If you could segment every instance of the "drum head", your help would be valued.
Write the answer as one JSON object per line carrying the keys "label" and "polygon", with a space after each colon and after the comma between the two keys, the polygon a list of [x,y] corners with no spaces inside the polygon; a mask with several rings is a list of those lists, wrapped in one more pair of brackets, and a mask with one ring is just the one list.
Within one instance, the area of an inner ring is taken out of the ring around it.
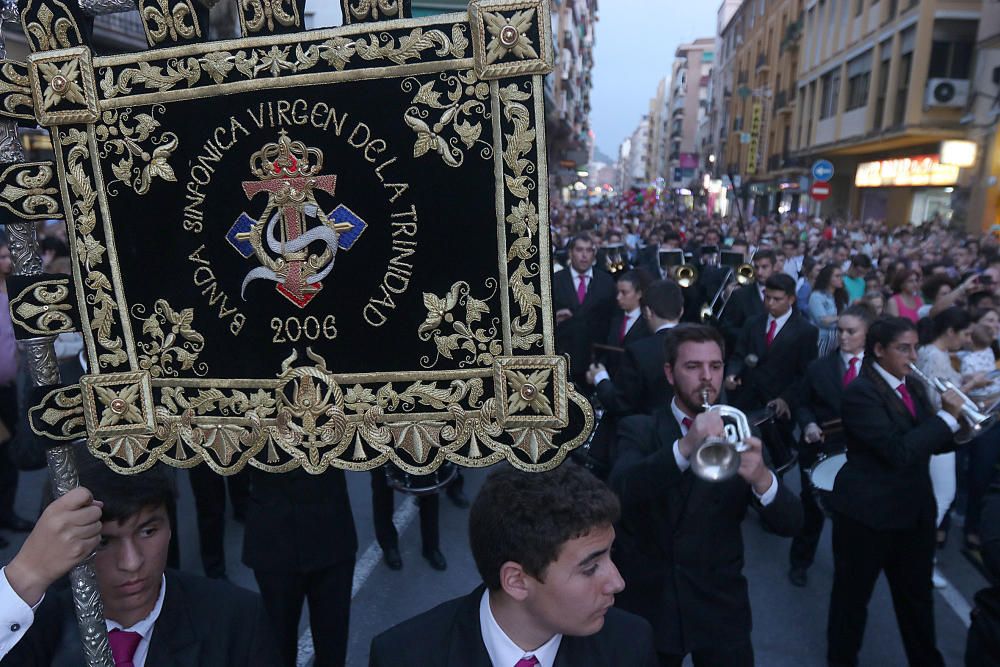
{"label": "drum head", "polygon": [[847,459],[846,453],[839,453],[823,457],[810,469],[808,474],[811,482],[814,487],[822,491],[832,492],[834,488],[834,483],[837,475],[846,463]]}

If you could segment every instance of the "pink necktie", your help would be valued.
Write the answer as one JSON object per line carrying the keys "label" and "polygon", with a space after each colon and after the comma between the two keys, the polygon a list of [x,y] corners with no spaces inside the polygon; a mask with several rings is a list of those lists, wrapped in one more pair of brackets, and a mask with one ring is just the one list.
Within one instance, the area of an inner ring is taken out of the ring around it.
{"label": "pink necktie", "polygon": [[912,417],[916,416],[914,403],[905,383],[902,383],[896,388],[904,404],[907,408]]}
{"label": "pink necktie", "polygon": [[776,320],[771,320],[767,333],[766,342],[767,346],[770,347],[774,340],[776,334],[776,330],[777,324]]}
{"label": "pink necktie", "polygon": [[849,367],[843,377],[843,386],[846,386],[857,377],[857,364],[859,360],[858,357],[852,357],[849,363]]}
{"label": "pink necktie", "polygon": [[534,656],[529,656],[518,661],[514,667],[534,667],[539,664],[538,659]]}
{"label": "pink necktie", "polygon": [[142,637],[139,633],[120,630],[116,629],[111,631],[108,636],[115,667],[134,667],[133,658]]}
{"label": "pink necktie", "polygon": [[579,282],[577,292],[578,303],[582,305],[585,299],[587,290],[586,275],[579,275]]}
{"label": "pink necktie", "polygon": [[624,343],[624,339],[628,331],[629,314],[625,314],[623,317],[622,324],[619,333],[619,343],[620,345]]}
{"label": "pink necktie", "polygon": [[685,429],[690,429],[690,428],[693,423],[693,421],[688,417],[683,417],[682,420],[682,424]]}

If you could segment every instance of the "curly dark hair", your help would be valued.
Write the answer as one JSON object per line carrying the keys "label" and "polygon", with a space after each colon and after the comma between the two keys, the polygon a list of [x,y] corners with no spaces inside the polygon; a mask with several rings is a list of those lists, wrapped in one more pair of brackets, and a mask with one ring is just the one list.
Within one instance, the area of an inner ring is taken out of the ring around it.
{"label": "curly dark hair", "polygon": [[567,461],[554,470],[540,473],[530,473],[511,468],[497,470],[488,477],[472,505],[469,520],[469,533],[471,550],[482,580],[491,591],[501,589],[500,566],[509,561],[519,563],[527,574],[541,582],[549,564],[558,559],[561,548],[567,541],[589,534],[592,529],[613,525],[620,518],[620,505],[616,496],[599,480],[579,465]]}

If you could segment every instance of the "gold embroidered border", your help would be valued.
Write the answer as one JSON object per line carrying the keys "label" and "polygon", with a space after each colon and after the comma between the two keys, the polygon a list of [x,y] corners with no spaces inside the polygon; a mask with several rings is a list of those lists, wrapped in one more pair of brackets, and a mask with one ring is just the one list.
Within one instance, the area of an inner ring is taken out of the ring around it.
{"label": "gold embroidered border", "polygon": [[48,393],[39,404],[30,408],[28,415],[31,428],[36,435],[59,441],[70,441],[86,438],[87,434],[81,390],[79,384],[57,389]]}
{"label": "gold embroidered border", "polygon": [[63,0],[27,0],[21,5],[20,20],[30,48],[33,52],[46,51],[83,45],[84,41],[75,18]]}
{"label": "gold embroidered border", "polygon": [[169,42],[175,43],[193,40],[201,37],[202,33],[196,10],[192,0],[139,0],[139,12],[148,43],[152,48]]}
{"label": "gold embroidered border", "polygon": [[[431,20],[393,22],[390,30],[352,27],[184,46],[138,54],[96,58],[95,63],[100,84],[101,110],[159,102],[194,99],[221,94],[313,84],[410,75],[472,66],[471,44],[467,36],[469,26],[463,21],[442,23],[442,16]],[[145,93],[132,93],[139,86]]]}

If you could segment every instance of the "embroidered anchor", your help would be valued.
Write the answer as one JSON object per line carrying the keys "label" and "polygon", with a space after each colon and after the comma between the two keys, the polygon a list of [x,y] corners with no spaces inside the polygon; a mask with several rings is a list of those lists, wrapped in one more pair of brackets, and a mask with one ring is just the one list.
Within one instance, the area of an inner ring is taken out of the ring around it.
{"label": "embroidered anchor", "polygon": [[[259,193],[267,193],[268,201],[263,214],[256,220],[244,211],[225,237],[245,259],[255,255],[261,265],[248,273],[243,281],[241,295],[244,299],[247,286],[254,280],[263,279],[278,282],[277,291],[298,307],[303,309],[323,287],[322,282],[333,269],[338,250],[350,250],[368,225],[342,203],[327,216],[316,199],[316,191],[334,196],[337,176],[320,174],[323,168],[323,153],[317,148],[307,148],[302,141],[292,141],[283,129],[277,143],[269,143],[250,157],[250,169],[258,179],[241,183],[247,198],[253,200]],[[325,247],[318,255],[310,249],[321,242]],[[309,218],[316,218],[321,224],[309,228]]]}

